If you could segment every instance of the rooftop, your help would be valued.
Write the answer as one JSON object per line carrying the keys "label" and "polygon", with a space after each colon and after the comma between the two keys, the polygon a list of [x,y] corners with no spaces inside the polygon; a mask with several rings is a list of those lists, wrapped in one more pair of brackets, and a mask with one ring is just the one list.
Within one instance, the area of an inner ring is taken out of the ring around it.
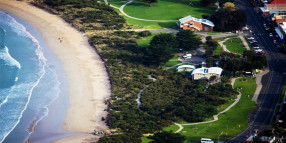
{"label": "rooftop", "polygon": [[196,74],[216,74],[221,75],[223,69],[218,67],[212,67],[208,68],[202,67],[204,68],[200,68],[193,70],[193,71],[191,75]]}
{"label": "rooftop", "polygon": [[215,26],[212,21],[205,19],[201,19],[193,17],[189,15],[190,16],[187,16],[183,18],[179,19],[180,24],[181,23],[184,23],[188,21],[192,20],[203,23],[204,24],[214,27]]}
{"label": "rooftop", "polygon": [[286,4],[286,1],[284,0],[269,0],[270,4]]}

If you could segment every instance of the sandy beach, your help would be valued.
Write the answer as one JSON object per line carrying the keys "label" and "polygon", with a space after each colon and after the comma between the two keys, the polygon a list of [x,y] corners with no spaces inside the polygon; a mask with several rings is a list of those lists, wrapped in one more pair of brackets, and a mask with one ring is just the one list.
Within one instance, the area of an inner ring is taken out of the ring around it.
{"label": "sandy beach", "polygon": [[[108,106],[104,104],[104,100],[111,96],[111,89],[108,76],[103,61],[89,44],[86,36],[75,29],[59,17],[51,14],[45,11],[30,5],[26,2],[22,2],[14,0],[0,0],[0,9],[12,14],[26,21],[40,32],[48,48],[51,49],[56,56],[61,61],[68,83],[68,102],[69,106],[66,113],[64,121],[61,126],[64,131],[76,133],[81,133],[54,141],[55,142],[63,142],[67,143],[74,142],[96,141],[98,137],[89,134],[95,130],[107,129],[107,125],[100,119],[107,116],[107,112],[103,110]],[[47,136],[53,136],[57,133],[52,130],[46,130],[45,128],[37,129],[37,126],[35,132],[43,132],[47,133]],[[44,121],[48,124],[49,121]],[[55,120],[49,122],[55,122]]]}

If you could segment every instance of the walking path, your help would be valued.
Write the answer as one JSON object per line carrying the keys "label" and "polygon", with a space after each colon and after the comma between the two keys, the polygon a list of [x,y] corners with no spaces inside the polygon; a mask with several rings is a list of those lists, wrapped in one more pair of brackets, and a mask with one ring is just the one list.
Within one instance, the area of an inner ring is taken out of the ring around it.
{"label": "walking path", "polygon": [[241,35],[239,35],[239,37],[243,43],[243,44],[247,50],[250,50],[250,48],[244,37]]}
{"label": "walking path", "polygon": [[[241,97],[241,93],[239,91],[239,96],[238,94],[237,98],[234,103],[231,104],[231,105],[221,112],[220,112],[216,115],[212,116],[214,117],[214,120],[201,122],[192,123],[184,124],[175,123],[175,125],[179,126],[179,129],[174,133],[177,133],[181,131],[182,129],[183,131],[183,126],[190,125],[194,125],[206,123],[210,123],[218,120],[218,117],[219,115],[224,113],[228,111],[229,110],[238,103]],[[231,83],[233,87],[235,80],[238,78],[233,78]]]}
{"label": "walking path", "polygon": [[132,19],[143,21],[147,21],[158,22],[174,22],[178,20],[151,20],[138,18],[130,16],[124,12],[124,7],[128,4],[132,3],[134,0],[130,0],[126,3],[124,4],[119,8],[112,5],[106,0],[103,1],[106,3],[106,4],[111,6],[111,7],[119,9],[120,11],[123,15]]}
{"label": "walking path", "polygon": [[262,85],[261,80],[263,76],[264,75],[268,73],[269,71],[269,69],[266,69],[265,71],[261,73],[256,75],[256,81],[257,87],[253,97],[252,100],[253,101],[257,102],[258,97],[260,92],[262,88]]}
{"label": "walking path", "polygon": [[226,47],[223,43],[229,39],[230,38],[227,38],[222,41],[218,42],[221,47],[222,47],[223,51],[230,53],[231,53]]}

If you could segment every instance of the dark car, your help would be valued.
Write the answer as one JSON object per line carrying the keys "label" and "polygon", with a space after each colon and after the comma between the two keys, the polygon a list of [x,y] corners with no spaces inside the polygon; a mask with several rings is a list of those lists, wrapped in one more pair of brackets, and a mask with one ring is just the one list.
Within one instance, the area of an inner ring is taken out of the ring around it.
{"label": "dark car", "polygon": [[250,44],[254,47],[258,47],[259,46],[257,42],[256,43],[252,43]]}

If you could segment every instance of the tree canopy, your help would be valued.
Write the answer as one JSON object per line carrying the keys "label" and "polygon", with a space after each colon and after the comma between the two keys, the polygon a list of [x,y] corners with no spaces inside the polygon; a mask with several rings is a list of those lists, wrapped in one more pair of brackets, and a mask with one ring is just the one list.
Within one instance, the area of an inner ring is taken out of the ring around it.
{"label": "tree canopy", "polygon": [[200,1],[203,6],[210,6],[214,5],[217,1],[218,0],[202,0]]}
{"label": "tree canopy", "polygon": [[236,8],[234,3],[230,2],[227,2],[223,4],[223,7],[224,9],[227,8],[235,10]]}
{"label": "tree canopy", "polygon": [[214,30],[217,31],[228,31],[239,30],[244,26],[246,25],[247,19],[246,13],[240,10],[235,10],[228,8],[222,8],[215,12],[211,17],[212,22],[215,24]]}
{"label": "tree canopy", "polygon": [[146,50],[146,52],[145,56],[147,61],[146,62],[146,63],[154,65],[158,65],[162,64],[166,62],[171,58],[173,57],[173,54],[174,52],[177,48],[177,42],[175,36],[171,34],[160,34],[155,36],[153,36],[155,37],[151,40],[150,45]]}
{"label": "tree canopy", "polygon": [[154,136],[148,137],[154,141],[151,141],[151,143],[184,143],[185,139],[186,139],[186,137],[178,133],[174,133],[171,131],[167,132],[165,131],[161,131],[163,132],[158,132],[153,135]]}
{"label": "tree canopy", "polygon": [[200,37],[197,36],[193,31],[189,30],[180,30],[176,35],[177,40],[179,45],[179,48],[181,48],[186,51],[191,50],[193,50],[199,48],[199,47],[202,43]]}

